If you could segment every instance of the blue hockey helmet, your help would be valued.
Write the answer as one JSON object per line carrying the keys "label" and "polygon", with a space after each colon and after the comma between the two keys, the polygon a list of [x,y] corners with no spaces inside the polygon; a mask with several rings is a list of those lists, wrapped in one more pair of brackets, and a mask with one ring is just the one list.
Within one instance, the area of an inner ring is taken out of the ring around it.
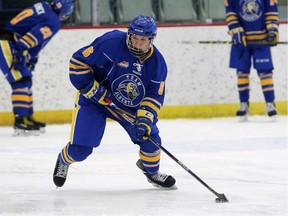
{"label": "blue hockey helmet", "polygon": [[[126,39],[126,43],[128,48],[132,54],[140,58],[146,55],[150,49],[153,43],[154,38],[156,37],[157,31],[157,26],[155,20],[151,17],[143,15],[139,15],[133,19],[130,23],[129,25]],[[148,37],[150,41],[150,43],[146,50],[140,50],[134,47],[132,43],[131,38],[132,35],[136,35],[141,36]]]}
{"label": "blue hockey helmet", "polygon": [[63,21],[65,20],[73,13],[74,9],[74,1],[72,0],[54,0],[51,2],[51,6],[54,11],[59,15],[61,21]]}
{"label": "blue hockey helmet", "polygon": [[156,23],[153,18],[148,16],[142,15],[138,15],[137,17],[132,20],[128,28],[128,33],[136,35],[150,37],[148,38],[154,39],[157,33],[157,27]]}

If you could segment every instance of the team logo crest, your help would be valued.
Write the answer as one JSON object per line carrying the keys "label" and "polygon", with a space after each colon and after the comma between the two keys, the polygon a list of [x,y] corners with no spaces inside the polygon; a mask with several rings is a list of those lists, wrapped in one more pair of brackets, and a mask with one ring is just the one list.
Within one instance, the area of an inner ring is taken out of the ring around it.
{"label": "team logo crest", "polygon": [[145,89],[141,80],[139,77],[133,74],[125,74],[113,81],[112,85],[113,93],[116,99],[121,103],[126,106],[130,107],[134,107],[140,104],[145,94]]}
{"label": "team logo crest", "polygon": [[258,0],[240,0],[240,4],[239,2],[240,8],[240,14],[242,18],[246,21],[251,22],[258,20],[262,15],[263,11],[263,5],[262,1]]}

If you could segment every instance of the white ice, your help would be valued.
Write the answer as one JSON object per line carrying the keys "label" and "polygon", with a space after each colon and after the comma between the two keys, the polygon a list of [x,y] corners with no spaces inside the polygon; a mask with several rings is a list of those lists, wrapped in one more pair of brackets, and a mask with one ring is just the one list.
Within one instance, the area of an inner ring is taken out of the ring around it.
{"label": "white ice", "polygon": [[287,147],[287,116],[280,116],[277,122],[270,122],[269,117],[259,116],[250,117],[249,122],[239,123],[236,118],[222,118],[202,120],[160,120],[159,125],[163,142],[163,146],[214,190],[219,193],[224,193],[230,202],[226,203],[215,203],[216,196],[168,156],[162,152],[161,163],[161,171],[174,176],[177,181],[178,190],[163,190],[155,188],[147,182],[146,178],[135,165],[138,158],[138,146],[131,143],[127,135],[116,122],[108,122],[104,137],[100,147],[95,149],[92,155],[83,162],[71,165],[66,183],[62,188],[56,189],[51,178],[57,156],[69,139],[70,125],[48,125],[46,134],[35,137],[12,137],[12,127],[0,127],[0,215],[7,216],[46,216],[51,215],[60,216],[98,216],[102,215],[111,216],[117,215],[126,216],[175,216],[209,216],[213,215],[230,216],[288,216],[287,182],[288,178]]}

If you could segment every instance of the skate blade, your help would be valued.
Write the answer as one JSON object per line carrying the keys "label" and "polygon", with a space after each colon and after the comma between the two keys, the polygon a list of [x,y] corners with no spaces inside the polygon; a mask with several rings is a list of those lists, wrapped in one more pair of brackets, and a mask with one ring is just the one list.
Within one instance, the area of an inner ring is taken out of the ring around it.
{"label": "skate blade", "polygon": [[158,188],[162,190],[176,190],[179,188],[175,185],[174,185],[171,187],[163,187],[155,183],[153,183],[149,182],[156,188]]}
{"label": "skate blade", "polygon": [[276,122],[278,120],[278,116],[276,115],[271,115],[273,116],[269,116],[269,118],[272,122]]}
{"label": "skate blade", "polygon": [[157,188],[165,190],[176,190],[179,188],[174,184],[173,186],[169,187],[164,187],[153,182],[148,179],[147,180],[148,182],[152,184],[155,188]]}
{"label": "skate blade", "polygon": [[248,122],[248,115],[244,115],[246,116],[240,116],[238,120],[240,122]]}
{"label": "skate blade", "polygon": [[39,132],[43,134],[44,133],[46,132],[45,127],[40,127],[39,130]]}
{"label": "skate blade", "polygon": [[14,137],[20,136],[24,137],[31,136],[38,136],[40,135],[39,131],[35,130],[29,130],[15,129],[12,135]]}
{"label": "skate blade", "polygon": [[40,134],[39,130],[34,130],[32,133],[32,135],[37,136],[41,135]]}

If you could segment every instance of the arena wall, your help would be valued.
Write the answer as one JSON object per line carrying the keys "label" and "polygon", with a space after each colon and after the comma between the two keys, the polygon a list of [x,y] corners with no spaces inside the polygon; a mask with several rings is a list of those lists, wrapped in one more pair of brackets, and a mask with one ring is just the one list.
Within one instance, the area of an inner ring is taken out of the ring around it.
{"label": "arena wall", "polygon": [[[155,43],[166,59],[168,67],[168,74],[166,86],[166,99],[159,118],[204,118],[234,116],[239,103],[236,82],[236,75],[234,70],[228,67],[230,50],[230,44],[200,44],[199,41],[215,41],[220,40],[229,41],[230,37],[227,33],[227,27],[223,25],[213,25],[209,26],[171,26],[159,27]],[[90,44],[96,38],[112,28],[98,28],[61,29],[41,53],[33,78],[33,90],[35,115],[48,123],[65,123],[70,121],[76,91],[70,83],[68,73],[69,69],[69,58],[74,52],[83,46]],[[272,48],[273,60],[275,68],[274,73],[274,81],[276,96],[276,104],[281,114],[287,115],[287,45],[279,45]],[[11,125],[13,121],[12,108],[10,100],[11,88],[1,72],[0,74],[0,125]],[[251,97],[251,115],[264,115],[264,101],[259,80],[254,68],[251,72]],[[287,24],[281,24],[280,29],[280,41],[287,41]],[[118,29],[126,31],[126,27]]]}

